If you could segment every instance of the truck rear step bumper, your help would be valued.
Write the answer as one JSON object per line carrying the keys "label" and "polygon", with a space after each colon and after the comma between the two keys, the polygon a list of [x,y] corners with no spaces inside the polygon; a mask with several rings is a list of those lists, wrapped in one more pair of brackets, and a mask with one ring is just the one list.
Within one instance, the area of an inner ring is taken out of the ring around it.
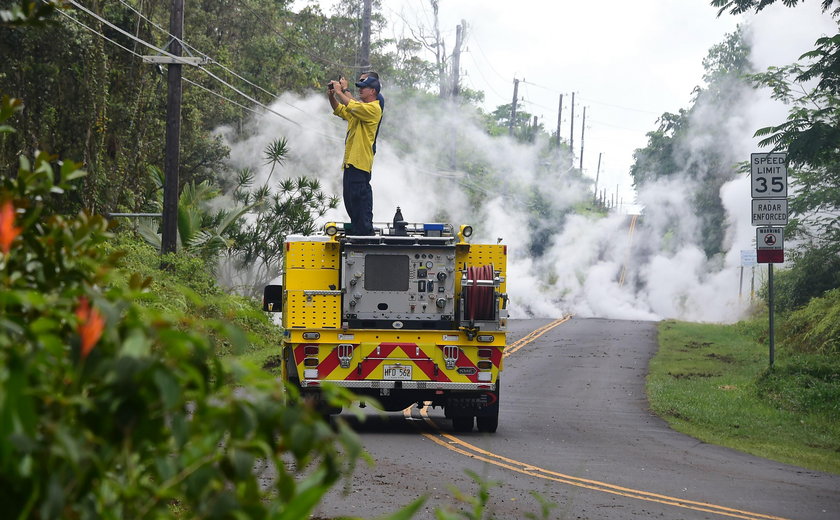
{"label": "truck rear step bumper", "polygon": [[310,387],[317,387],[324,383],[350,388],[405,389],[429,390],[484,391],[496,391],[496,383],[465,383],[445,382],[423,381],[395,381],[373,380],[307,380],[305,379],[301,381],[301,387],[305,388]]}

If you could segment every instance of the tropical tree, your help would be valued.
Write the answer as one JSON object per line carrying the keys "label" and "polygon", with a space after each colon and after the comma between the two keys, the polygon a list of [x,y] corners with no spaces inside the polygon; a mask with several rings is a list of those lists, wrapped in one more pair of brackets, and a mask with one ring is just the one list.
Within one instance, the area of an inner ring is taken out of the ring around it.
{"label": "tropical tree", "polygon": [[264,152],[266,164],[271,166],[266,182],[256,185],[256,173],[248,168],[238,172],[236,185],[231,194],[232,198],[248,210],[242,218],[236,220],[230,231],[231,242],[220,273],[225,282],[248,295],[256,296],[261,293],[263,286],[278,275],[286,237],[291,234],[313,235],[317,232],[315,221],[329,210],[338,207],[339,197],[325,195],[318,180],[305,177],[280,179],[273,186],[270,181],[277,168],[282,165],[289,150],[285,138],[280,138],[269,143]]}
{"label": "tropical tree", "polygon": [[[209,262],[214,263],[220,253],[233,245],[232,231],[234,223],[251,208],[247,206],[243,207],[224,208],[213,210],[214,202],[217,207],[220,191],[207,181],[199,183],[191,182],[184,186],[179,196],[176,243],[178,248],[200,257]],[[137,229],[140,235],[151,245],[157,249],[161,250],[162,240],[159,221],[151,219],[144,219],[139,222]],[[155,167],[151,167],[152,173],[158,187],[158,193],[162,192],[164,180],[163,173]],[[159,197],[154,207],[162,212],[162,201]]]}

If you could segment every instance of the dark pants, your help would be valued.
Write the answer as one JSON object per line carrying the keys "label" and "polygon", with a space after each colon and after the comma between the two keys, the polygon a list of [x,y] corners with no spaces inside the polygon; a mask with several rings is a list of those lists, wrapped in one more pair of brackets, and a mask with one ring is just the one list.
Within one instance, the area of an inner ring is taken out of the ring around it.
{"label": "dark pants", "polygon": [[344,170],[343,183],[344,204],[351,221],[352,228],[349,235],[374,235],[372,220],[372,190],[370,185],[371,173],[356,168],[349,164]]}

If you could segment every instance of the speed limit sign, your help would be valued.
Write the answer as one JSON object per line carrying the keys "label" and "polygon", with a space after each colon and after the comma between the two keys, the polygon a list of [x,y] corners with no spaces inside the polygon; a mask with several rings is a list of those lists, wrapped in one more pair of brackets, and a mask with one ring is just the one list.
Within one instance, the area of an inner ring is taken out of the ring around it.
{"label": "speed limit sign", "polygon": [[775,198],[781,199],[787,197],[787,153],[752,153],[750,162],[751,164],[751,176],[752,198],[766,199]]}

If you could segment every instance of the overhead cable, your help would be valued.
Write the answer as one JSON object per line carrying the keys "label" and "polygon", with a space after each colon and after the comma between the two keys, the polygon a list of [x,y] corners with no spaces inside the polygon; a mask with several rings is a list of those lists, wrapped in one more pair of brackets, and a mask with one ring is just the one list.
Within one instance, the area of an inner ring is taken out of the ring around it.
{"label": "overhead cable", "polygon": [[168,31],[144,15],[124,0],[118,0],[141,18],[160,31],[166,34],[172,39],[179,42],[182,46],[189,49],[195,53],[207,58],[212,64],[220,67],[226,71],[249,85],[254,87],[274,98],[279,98],[279,95],[269,91],[232,70],[205,53],[197,49],[181,38],[177,38]]}
{"label": "overhead cable", "polygon": [[[189,61],[173,54],[129,33],[121,28],[113,24],[80,4],[75,0],[67,0],[72,4],[84,12],[100,21],[113,29],[147,47],[173,59],[177,63],[192,65]],[[198,68],[224,85],[233,90],[253,103],[270,112],[298,126],[303,126],[297,122],[263,104],[235,87],[221,78],[199,65]]]}
{"label": "overhead cable", "polygon": [[212,64],[220,67],[227,72],[251,86],[258,89],[284,104],[305,114],[309,115],[306,111],[296,106],[281,100],[279,95],[266,89],[259,85],[249,80],[205,53],[196,48],[181,38],[177,38],[166,29],[157,24],[132,6],[124,0],[118,0],[124,5],[143,19],[173,40],[178,41],[183,47],[188,49],[195,53],[204,57]]}
{"label": "overhead cable", "polygon": [[[226,82],[211,72],[206,70],[201,71],[232,89],[261,108],[288,121],[289,121],[306,131],[312,132],[335,142],[341,142],[341,139],[332,136],[313,129],[307,128],[270,108],[248,96]],[[62,11],[58,12],[73,22],[133,55],[142,59],[142,55],[125,46],[90,27],[74,17]],[[238,106],[260,115],[260,112],[237,102],[197,83],[186,78],[181,78],[186,82],[192,84],[201,88],[216,96],[226,100]],[[128,35],[135,41],[153,49],[160,50],[153,45],[146,42],[141,39]],[[94,16],[105,24],[120,30],[100,17]]]}
{"label": "overhead cable", "polygon": [[[101,33],[63,11],[58,11],[60,14],[89,31],[101,37],[110,43],[141,59],[143,56]],[[220,94],[204,86],[185,77],[181,77],[183,81],[193,85],[244,109],[259,114],[257,110],[239,103]]]}

